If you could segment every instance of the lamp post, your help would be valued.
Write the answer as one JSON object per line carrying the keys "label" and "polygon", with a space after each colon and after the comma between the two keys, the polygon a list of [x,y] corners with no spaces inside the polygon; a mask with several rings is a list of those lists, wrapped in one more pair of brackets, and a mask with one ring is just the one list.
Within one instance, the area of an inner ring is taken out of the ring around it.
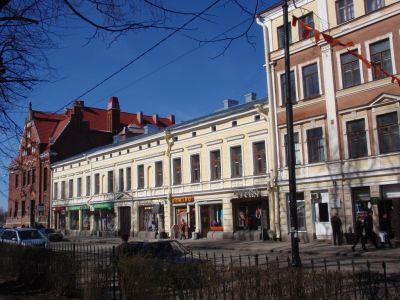
{"label": "lamp post", "polygon": [[285,80],[286,84],[285,88],[286,112],[287,138],[287,150],[288,166],[289,188],[290,221],[291,244],[292,256],[292,260],[291,262],[292,266],[297,267],[301,265],[301,260],[299,254],[298,224],[297,213],[296,188],[295,165],[294,133],[293,130],[293,113],[291,97],[290,63],[289,42],[289,29],[290,31],[288,16],[288,0],[283,0],[282,9],[283,7],[284,31],[285,71]]}

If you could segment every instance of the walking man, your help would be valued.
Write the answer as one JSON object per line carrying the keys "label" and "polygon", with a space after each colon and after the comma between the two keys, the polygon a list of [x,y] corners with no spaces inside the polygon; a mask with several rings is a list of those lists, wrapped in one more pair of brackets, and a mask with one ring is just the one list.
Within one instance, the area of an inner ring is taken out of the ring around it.
{"label": "walking man", "polygon": [[336,212],[331,218],[332,231],[333,235],[333,239],[334,245],[341,245],[342,243],[341,233],[342,234],[341,228],[342,224],[341,220],[338,216]]}
{"label": "walking man", "polygon": [[365,238],[367,243],[369,239],[375,247],[377,249],[379,248],[377,244],[376,237],[376,236],[373,230],[373,222],[372,211],[369,211],[364,221],[365,233],[366,237]]}
{"label": "walking man", "polygon": [[367,251],[365,245],[366,240],[365,237],[365,232],[364,221],[362,216],[358,216],[357,219],[355,226],[355,233],[356,235],[355,242],[352,247],[352,251],[356,251],[355,250],[356,245],[360,242],[361,239],[362,250]]}

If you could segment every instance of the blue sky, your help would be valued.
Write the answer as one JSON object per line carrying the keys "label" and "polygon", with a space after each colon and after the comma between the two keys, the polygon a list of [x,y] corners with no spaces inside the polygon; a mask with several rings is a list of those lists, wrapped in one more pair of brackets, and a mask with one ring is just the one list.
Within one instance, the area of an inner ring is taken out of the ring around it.
{"label": "blue sky", "polygon": [[[177,122],[188,120],[214,111],[222,106],[222,101],[229,98],[244,102],[244,95],[250,92],[256,92],[258,97],[266,97],[266,79],[263,64],[264,60],[262,28],[255,24],[249,34],[253,36],[254,48],[244,38],[234,42],[221,57],[211,59],[223,51],[225,43],[209,43],[198,49],[199,43],[186,35],[209,40],[248,18],[231,7],[217,7],[211,11],[213,23],[197,21],[189,25],[188,30],[179,33],[100,87],[82,98],[87,106],[105,108],[107,100],[110,96],[118,96],[122,110],[133,112],[141,111],[146,114],[158,114],[162,116],[174,114]],[[78,20],[73,20],[61,31],[57,40],[58,48],[47,52],[50,65],[54,68],[48,82],[44,82],[34,88],[25,105],[30,101],[34,110],[54,111],[71,101],[147,49],[169,33],[164,31],[150,31],[123,36],[110,45],[110,39],[96,39],[87,44],[87,39],[92,33],[90,28]],[[7,208],[8,186],[2,184],[0,188],[0,207]],[[26,109],[14,115],[19,125],[23,126]],[[197,5],[199,10],[207,5],[203,2]],[[164,65],[183,55],[187,55],[165,66]],[[193,5],[192,1],[186,4],[188,9]],[[180,19],[181,25],[186,19]],[[269,4],[277,1],[266,1]]]}

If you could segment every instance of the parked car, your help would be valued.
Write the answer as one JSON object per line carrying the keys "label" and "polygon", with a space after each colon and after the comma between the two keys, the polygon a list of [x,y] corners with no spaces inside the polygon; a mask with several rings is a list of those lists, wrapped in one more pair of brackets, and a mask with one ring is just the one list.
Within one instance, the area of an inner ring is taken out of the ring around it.
{"label": "parked car", "polygon": [[6,228],[2,227],[0,227],[0,236],[1,236],[3,232],[4,232]]}
{"label": "parked car", "polygon": [[48,244],[48,240],[39,230],[32,228],[16,228],[12,229],[5,229],[1,236],[1,241],[5,243],[13,243],[22,245],[27,246],[42,246],[46,247]]}
{"label": "parked car", "polygon": [[38,230],[50,241],[62,241],[63,239],[63,235],[61,232],[57,232],[55,229],[47,228],[42,228]]}

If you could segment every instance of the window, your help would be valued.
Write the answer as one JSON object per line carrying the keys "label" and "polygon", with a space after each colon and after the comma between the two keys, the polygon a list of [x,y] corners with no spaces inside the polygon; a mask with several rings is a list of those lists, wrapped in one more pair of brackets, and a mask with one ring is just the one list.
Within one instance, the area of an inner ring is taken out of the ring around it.
{"label": "window", "polygon": [[53,192],[53,199],[56,200],[58,199],[58,183],[56,183],[58,182],[54,183]]}
{"label": "window", "polygon": [[15,174],[15,188],[18,188],[19,186],[19,174]]}
{"label": "window", "polygon": [[163,184],[163,165],[161,161],[157,162],[155,164],[156,177],[155,180],[156,187],[161,187]]}
{"label": "window", "polygon": [[173,139],[173,141],[178,141],[178,137],[176,136],[174,136]]}
{"label": "window", "polygon": [[47,191],[47,186],[48,174],[48,170],[49,169],[45,168],[43,170],[43,190],[46,191]]}
{"label": "window", "polygon": [[343,88],[346,88],[351,87],[357,85],[361,83],[360,70],[359,59],[355,57],[351,54],[349,53],[345,53],[340,56],[341,65],[342,73],[342,78]]}
{"label": "window", "polygon": [[236,127],[237,125],[237,121],[232,121],[232,127]]}
{"label": "window", "polygon": [[69,180],[68,191],[68,198],[72,198],[73,196],[73,179],[71,179]]}
{"label": "window", "polygon": [[[295,163],[296,165],[300,165],[301,163],[300,147],[299,134],[298,132],[295,132],[293,138],[294,145],[295,149]],[[285,156],[286,166],[288,166],[288,151],[289,149],[287,145],[288,145],[287,139],[287,135],[286,133],[284,140],[285,139],[284,144],[285,142]]]}
{"label": "window", "polygon": [[[284,48],[284,43],[285,37],[284,26],[282,25],[277,28],[277,33],[278,45],[278,49],[280,49]],[[291,26],[289,23],[289,46],[292,42]]]}
{"label": "window", "polygon": [[236,147],[231,147],[230,151],[231,159],[231,176],[232,178],[237,177],[241,177],[242,175],[242,159],[241,146],[234,146]]}
{"label": "window", "polygon": [[82,195],[82,178],[78,178],[77,181],[77,197],[81,197]]}
{"label": "window", "polygon": [[348,144],[349,158],[354,158],[366,156],[368,155],[368,151],[366,134],[365,127],[365,122],[364,118],[359,120],[351,121],[346,123],[347,129],[347,136]]}
{"label": "window", "polygon": [[124,171],[123,169],[119,169],[118,184],[118,191],[120,192],[124,191]]}
{"label": "window", "polygon": [[173,181],[174,185],[177,185],[182,183],[181,165],[181,158],[177,158],[173,159]]}
{"label": "window", "polygon": [[337,23],[340,24],[348,21],[354,18],[353,1],[354,0],[337,0],[336,3]]}
{"label": "window", "polygon": [[65,181],[62,181],[61,184],[61,199],[65,199],[66,197],[66,185]]}
{"label": "window", "polygon": [[199,154],[195,154],[190,157],[191,169],[191,182],[193,183],[200,182],[200,158]]}
{"label": "window", "polygon": [[[286,103],[286,78],[285,73],[284,73],[280,75],[281,85],[281,95],[282,105],[285,105]],[[293,104],[296,100],[296,91],[294,71],[291,71],[290,73],[290,77],[291,95],[291,100]]]}
{"label": "window", "polygon": [[[391,73],[393,72],[392,67],[390,45],[389,38],[381,41],[374,43],[370,45],[370,49],[371,61],[372,65],[378,66],[386,71],[386,72]],[[382,72],[376,68],[371,68],[372,72],[373,80],[383,79],[387,76]]]}
{"label": "window", "polygon": [[303,75],[303,84],[304,98],[308,98],[319,95],[319,86],[318,71],[318,67],[317,63],[313,63],[313,64],[303,67],[302,71]]}
{"label": "window", "polygon": [[212,132],[215,132],[216,130],[216,126],[212,126],[211,129]]}
{"label": "window", "polygon": [[139,165],[138,168],[138,189],[143,189],[144,187],[144,165]]}
{"label": "window", "polygon": [[36,180],[36,173],[35,169],[32,169],[32,184],[35,184]]}
{"label": "window", "polygon": [[193,132],[192,133],[192,137],[196,137],[197,133],[195,131]]}
{"label": "window", "polygon": [[400,137],[398,119],[397,112],[390,113],[377,116],[377,122],[379,142],[380,153],[387,153],[396,151],[400,151]]}
{"label": "window", "polygon": [[114,176],[113,171],[109,171],[107,172],[108,182],[108,187],[107,191],[108,193],[112,193],[114,190]]}
{"label": "window", "polygon": [[18,202],[15,202],[14,217],[14,218],[17,217],[18,213]]}
{"label": "window", "polygon": [[265,146],[265,142],[263,141],[259,142],[253,143],[253,157],[254,171],[254,175],[266,174],[266,163]]}
{"label": "window", "polygon": [[320,162],[325,160],[324,149],[324,144],[322,127],[318,127],[320,128],[316,128],[307,130],[307,139],[308,155],[308,159],[309,163],[311,163]]}
{"label": "window", "polygon": [[97,174],[95,174],[94,181],[94,194],[96,195],[100,193],[100,176],[97,172]]}
{"label": "window", "polygon": [[[305,206],[304,193],[302,192],[298,192],[300,193],[296,193],[297,211],[298,230],[301,231],[306,231],[305,220]],[[286,194],[287,202],[288,220],[289,228],[289,232],[291,232],[292,231],[291,224],[290,207],[289,194]]]}
{"label": "window", "polygon": [[131,190],[131,167],[127,167],[126,170],[126,190],[129,191]]}
{"label": "window", "polygon": [[210,162],[211,176],[211,180],[216,180],[221,179],[221,163],[220,150],[210,151]]}
{"label": "window", "polygon": [[[308,13],[310,14],[305,15],[300,18],[299,19],[309,26],[314,29],[314,24],[313,13]],[[303,30],[304,32],[303,26],[298,26],[299,28],[299,40],[305,39],[313,36],[313,32],[311,32],[305,37],[303,37]]]}
{"label": "window", "polygon": [[86,176],[86,196],[90,196],[90,189],[91,191],[90,186],[90,176]]}
{"label": "window", "polygon": [[254,117],[254,121],[260,121],[260,115],[255,115]]}
{"label": "window", "polygon": [[384,0],[365,0],[365,7],[366,13],[369,13],[381,8],[384,7]]}

